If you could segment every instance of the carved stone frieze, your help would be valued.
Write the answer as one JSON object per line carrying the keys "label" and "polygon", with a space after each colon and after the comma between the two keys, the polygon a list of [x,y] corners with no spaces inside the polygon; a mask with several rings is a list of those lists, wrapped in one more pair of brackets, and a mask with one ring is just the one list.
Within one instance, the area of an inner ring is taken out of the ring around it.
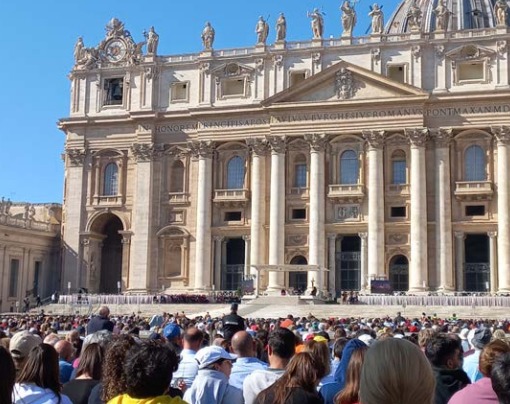
{"label": "carved stone frieze", "polygon": [[510,127],[508,126],[491,126],[491,131],[495,137],[498,143],[505,144],[510,144]]}
{"label": "carved stone frieze", "polygon": [[263,138],[247,138],[246,141],[248,147],[251,152],[255,154],[260,156],[266,154],[268,150],[268,143],[267,139]]}
{"label": "carved stone frieze", "polygon": [[306,235],[288,235],[286,238],[286,245],[289,246],[303,246],[307,245],[308,241],[308,236]]}
{"label": "carved stone frieze", "polygon": [[155,66],[149,66],[144,69],[145,76],[147,80],[149,82],[158,77],[159,73],[159,69]]}
{"label": "carved stone frieze", "polygon": [[345,68],[341,68],[335,75],[335,91],[338,99],[342,99],[343,100],[353,98],[359,88],[359,83],[355,80],[351,71]]}
{"label": "carved stone frieze", "polygon": [[320,52],[316,52],[312,53],[312,61],[317,65],[319,65],[321,62],[322,56]]}
{"label": "carved stone frieze", "polygon": [[263,58],[257,58],[255,61],[255,63],[257,71],[262,72],[264,69],[265,62]]}
{"label": "carved stone frieze", "polygon": [[84,164],[84,162],[86,155],[87,154],[85,149],[71,148],[67,148],[65,152],[69,161],[72,166],[79,166]]}
{"label": "carved stone frieze", "polygon": [[371,54],[372,60],[375,64],[378,64],[381,58],[381,52],[380,48],[374,48],[371,50]]}
{"label": "carved stone frieze", "polygon": [[422,49],[421,51],[421,46],[417,45],[413,46],[412,45],[411,52],[414,57],[416,61],[417,60],[421,57]]}
{"label": "carved stone frieze", "polygon": [[326,148],[328,144],[328,138],[326,134],[305,134],[304,137],[305,141],[309,144],[311,151],[320,152],[324,151]]}
{"label": "carved stone frieze", "polygon": [[445,49],[444,45],[439,45],[435,47],[435,53],[438,58],[441,59],[443,58],[445,53]]}
{"label": "carved stone frieze", "polygon": [[276,153],[285,153],[287,144],[286,143],[286,137],[284,136],[266,136],[266,139],[272,151]]}
{"label": "carved stone frieze", "polygon": [[153,143],[133,143],[131,146],[131,152],[132,156],[137,162],[153,160],[161,155],[163,151],[163,147],[161,145],[157,145]]}
{"label": "carved stone frieze", "polygon": [[209,140],[202,140],[198,141],[193,141],[188,143],[188,147],[189,151],[193,158],[212,158],[214,150],[213,142]]}
{"label": "carved stone frieze", "polygon": [[199,67],[200,71],[207,75],[209,75],[210,71],[210,63],[208,62],[200,62]]}
{"label": "carved stone frieze", "polygon": [[507,43],[507,41],[503,40],[497,42],[497,51],[499,56],[502,57],[506,54],[508,48]]}
{"label": "carved stone frieze", "polygon": [[357,205],[335,205],[335,219],[338,221],[348,221],[359,220],[360,212],[360,206],[356,204]]}
{"label": "carved stone frieze", "polygon": [[422,147],[426,145],[426,143],[428,140],[428,128],[406,128],[405,130],[405,134],[407,138],[412,146]]}
{"label": "carved stone frieze", "polygon": [[283,65],[283,55],[281,54],[277,54],[273,56],[273,61],[275,66],[279,68],[281,68]]}
{"label": "carved stone frieze", "polygon": [[451,128],[432,128],[434,129],[430,129],[430,132],[431,136],[435,142],[437,148],[448,148],[453,138],[453,129]]}
{"label": "carved stone frieze", "polygon": [[385,136],[385,131],[383,130],[363,130],[362,135],[365,140],[371,148],[381,148],[384,146]]}
{"label": "carved stone frieze", "polygon": [[407,244],[409,239],[409,238],[408,234],[398,233],[393,233],[395,234],[390,234],[388,237],[388,243],[391,244]]}

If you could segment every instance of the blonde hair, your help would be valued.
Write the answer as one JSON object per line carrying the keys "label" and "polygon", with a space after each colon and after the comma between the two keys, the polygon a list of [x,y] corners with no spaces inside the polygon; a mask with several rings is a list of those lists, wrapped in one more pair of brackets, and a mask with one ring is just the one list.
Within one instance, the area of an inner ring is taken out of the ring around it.
{"label": "blonde hair", "polygon": [[375,343],[366,353],[361,375],[359,396],[361,404],[430,404],[434,403],[435,381],[431,366],[422,352],[414,343],[401,339],[390,338]]}

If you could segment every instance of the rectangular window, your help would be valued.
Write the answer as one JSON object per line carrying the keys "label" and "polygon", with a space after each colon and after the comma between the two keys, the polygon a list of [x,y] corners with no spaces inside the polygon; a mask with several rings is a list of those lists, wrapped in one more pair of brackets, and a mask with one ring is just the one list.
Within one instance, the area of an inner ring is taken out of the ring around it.
{"label": "rectangular window", "polygon": [[177,82],[171,84],[171,101],[174,102],[185,101],[183,102],[188,101],[189,87],[189,82]]}
{"label": "rectangular window", "polygon": [[34,268],[34,272],[33,291],[33,295],[36,296],[39,294],[39,281],[41,273],[42,266],[42,262],[40,261],[35,261]]}
{"label": "rectangular window", "polygon": [[406,207],[404,206],[393,206],[395,207],[391,207],[391,217],[406,217]]}
{"label": "rectangular window", "polygon": [[123,105],[123,78],[111,78],[104,80],[104,88],[103,86],[104,94],[104,105]]}
{"label": "rectangular window", "polygon": [[483,205],[473,205],[469,206],[466,206],[465,209],[465,215],[468,216],[485,216],[485,206]]}
{"label": "rectangular window", "polygon": [[17,297],[19,270],[19,259],[13,259],[11,260],[10,269],[9,290],[9,297]]}
{"label": "rectangular window", "polygon": [[290,87],[294,86],[302,82],[306,79],[306,71],[297,71],[295,72],[290,72],[289,84],[289,88]]}
{"label": "rectangular window", "polygon": [[406,81],[406,72],[405,65],[388,65],[387,68],[387,77],[391,79],[401,83],[405,83]]}
{"label": "rectangular window", "polygon": [[295,180],[294,187],[301,188],[305,188],[307,185],[307,167],[306,163],[302,164],[296,164],[295,167]]}
{"label": "rectangular window", "polygon": [[293,209],[292,212],[292,219],[295,220],[302,220],[306,219],[306,209]]}
{"label": "rectangular window", "polygon": [[484,80],[484,62],[472,62],[470,63],[458,63],[457,66],[458,81],[472,81],[470,80],[477,81]]}
{"label": "rectangular window", "polygon": [[242,220],[242,212],[238,211],[233,211],[229,212],[225,212],[225,221],[228,222],[232,221],[236,221],[238,222]]}
{"label": "rectangular window", "polygon": [[406,184],[406,161],[404,160],[395,160],[392,162],[393,168],[393,173],[392,184]]}
{"label": "rectangular window", "polygon": [[237,96],[245,96],[245,78],[238,78],[236,79],[225,79],[221,82],[222,88],[222,97]]}

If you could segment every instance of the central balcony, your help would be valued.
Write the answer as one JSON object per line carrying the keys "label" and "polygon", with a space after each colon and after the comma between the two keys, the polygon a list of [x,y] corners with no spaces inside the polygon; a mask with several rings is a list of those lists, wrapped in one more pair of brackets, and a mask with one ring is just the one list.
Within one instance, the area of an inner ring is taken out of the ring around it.
{"label": "central balcony", "polygon": [[390,184],[386,186],[386,192],[388,196],[394,196],[409,197],[410,195],[410,188],[409,184]]}
{"label": "central balcony", "polygon": [[457,200],[462,201],[472,201],[491,200],[494,192],[493,190],[493,186],[491,181],[457,181],[455,189],[454,194]]}
{"label": "central balcony", "polygon": [[216,189],[214,192],[214,197],[213,202],[215,203],[228,205],[235,206],[243,205],[248,202],[249,198],[249,191],[246,189]]}
{"label": "central balcony", "polygon": [[364,185],[360,184],[336,184],[332,185],[329,185],[328,198],[341,203],[358,203],[362,202],[365,196],[365,192]]}

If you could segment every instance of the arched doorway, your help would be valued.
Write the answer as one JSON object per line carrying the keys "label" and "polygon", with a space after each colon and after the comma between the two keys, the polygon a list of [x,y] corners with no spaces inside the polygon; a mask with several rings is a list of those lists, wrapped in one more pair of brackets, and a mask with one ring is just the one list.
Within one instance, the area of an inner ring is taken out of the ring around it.
{"label": "arched doorway", "polygon": [[391,286],[394,291],[408,291],[409,287],[409,265],[407,257],[401,255],[397,255],[391,259],[390,264],[389,273]]}
{"label": "arched doorway", "polygon": [[[104,214],[97,218],[91,227],[91,233],[100,239],[91,243],[88,260],[90,269],[89,286],[92,292],[110,294],[114,294],[118,293],[118,282],[122,282],[122,254],[123,248],[121,231],[124,230],[121,220],[115,214]],[[99,274],[96,275],[97,268],[99,265]]]}
{"label": "arched doorway", "polygon": [[[304,293],[307,287],[307,271],[299,271],[297,272],[289,272],[289,287],[294,289],[297,293],[298,292]],[[292,258],[290,265],[307,265],[308,263],[306,258],[300,255]]]}

